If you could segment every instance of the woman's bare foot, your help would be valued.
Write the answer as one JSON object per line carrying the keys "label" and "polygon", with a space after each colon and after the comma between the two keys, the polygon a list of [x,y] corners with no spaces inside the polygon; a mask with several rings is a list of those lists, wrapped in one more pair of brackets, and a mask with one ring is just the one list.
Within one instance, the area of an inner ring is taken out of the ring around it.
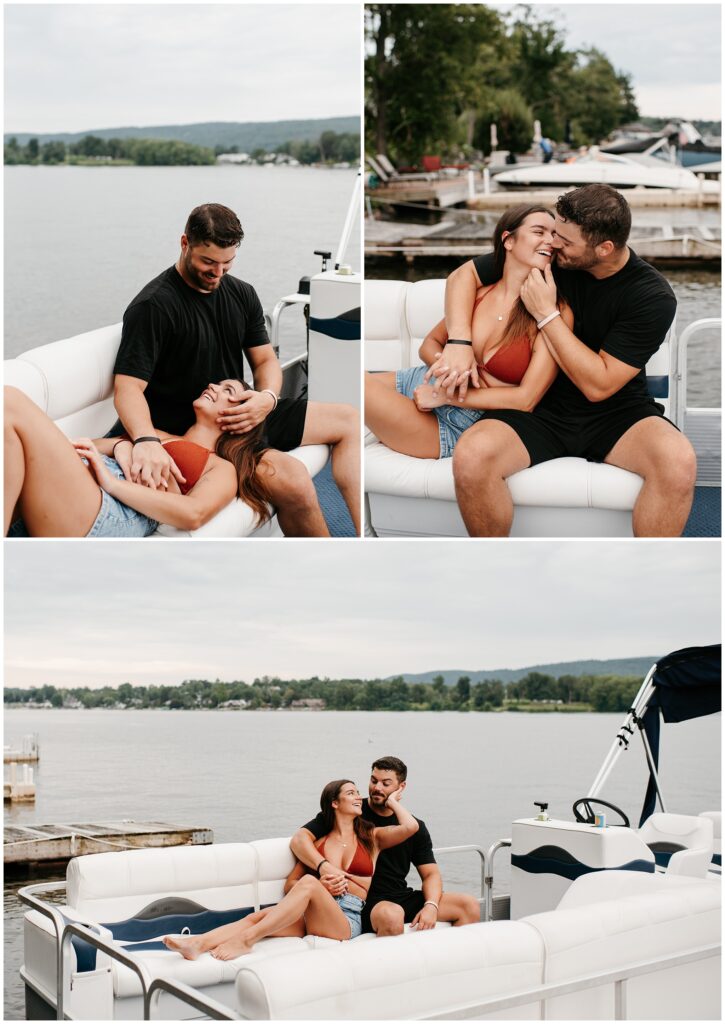
{"label": "woman's bare foot", "polygon": [[210,951],[212,957],[221,960],[231,960],[246,954],[250,954],[253,949],[253,944],[246,943],[239,937],[221,943]]}
{"label": "woman's bare foot", "polygon": [[193,936],[168,935],[163,937],[162,941],[170,950],[178,952],[186,959],[191,960],[197,959],[201,954],[201,937]]}

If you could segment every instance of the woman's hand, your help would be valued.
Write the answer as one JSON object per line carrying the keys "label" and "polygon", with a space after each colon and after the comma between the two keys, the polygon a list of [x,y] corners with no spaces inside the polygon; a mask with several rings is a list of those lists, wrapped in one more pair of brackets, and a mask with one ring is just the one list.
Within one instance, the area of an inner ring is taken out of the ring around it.
{"label": "woman's hand", "polygon": [[403,791],[403,787],[399,787],[398,789],[388,795],[386,802],[386,806],[390,806],[394,809],[400,805],[400,801]]}
{"label": "woman's hand", "polygon": [[108,493],[112,493],[113,488],[118,479],[112,475],[108,469],[102,456],[98,451],[92,440],[87,438],[79,438],[72,442],[74,447],[80,456],[86,460],[99,486]]}
{"label": "woman's hand", "polygon": [[425,384],[417,387],[414,391],[414,401],[419,411],[428,412],[447,403],[446,397],[434,386]]}

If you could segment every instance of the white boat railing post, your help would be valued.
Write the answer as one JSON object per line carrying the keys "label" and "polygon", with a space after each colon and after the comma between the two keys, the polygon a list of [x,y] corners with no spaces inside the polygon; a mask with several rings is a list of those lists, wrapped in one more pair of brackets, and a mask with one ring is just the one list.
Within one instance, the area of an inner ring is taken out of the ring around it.
{"label": "white boat railing post", "polygon": [[237,1020],[242,1019],[228,1007],[214,999],[203,994],[182,982],[161,977],[156,977],[150,983],[144,997],[144,1021],[158,1020],[157,1013],[161,995],[164,991],[205,1014],[212,1019],[223,1020]]}
{"label": "white boat railing post", "polygon": [[347,214],[334,259],[334,267],[336,271],[343,262],[352,232],[353,227],[360,207],[361,197],[361,191],[362,169],[360,168],[357,173],[350,202],[348,207]]}
{"label": "white boat railing post", "polygon": [[44,902],[37,897],[35,893],[64,892],[66,888],[66,882],[57,882],[53,883],[40,883],[19,889],[17,895],[20,901],[50,919],[53,924],[56,938],[56,968],[58,983],[58,994],[57,1019],[64,1020],[64,1015],[61,980],[63,968],[62,939],[65,922],[60,912],[51,905]]}
{"label": "white boat railing post", "polygon": [[628,713],[618,731],[615,739],[587,795],[592,799],[596,798],[610,774],[616,762],[624,750],[628,749],[630,737],[634,735],[632,727],[636,720],[642,717],[654,691],[652,679],[657,667],[656,662],[648,672],[638,692]]}

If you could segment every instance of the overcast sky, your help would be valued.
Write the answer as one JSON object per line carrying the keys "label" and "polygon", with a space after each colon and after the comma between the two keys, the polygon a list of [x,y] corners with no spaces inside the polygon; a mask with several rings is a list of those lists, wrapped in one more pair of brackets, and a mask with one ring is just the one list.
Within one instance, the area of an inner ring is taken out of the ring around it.
{"label": "overcast sky", "polygon": [[253,679],[260,675],[372,677],[440,669],[494,669],[576,659],[658,655],[685,646],[718,642],[720,626],[720,545],[715,542],[389,542],[55,542],[12,542],[5,545],[6,684],[24,686],[177,683],[187,678]]}
{"label": "overcast sky", "polygon": [[[644,116],[677,116],[687,119],[719,120],[721,116],[721,4],[643,3],[632,3],[624,0],[618,3],[601,4],[535,3],[566,30],[567,47],[574,49],[593,46],[603,51],[617,70],[631,75],[640,112]],[[496,3],[495,7],[501,10],[511,9],[517,5]]]}
{"label": "overcast sky", "polygon": [[231,4],[18,4],[5,6],[5,132],[59,132],[111,127],[193,123],[211,121],[265,121],[359,115],[360,111],[361,16],[357,4]]}

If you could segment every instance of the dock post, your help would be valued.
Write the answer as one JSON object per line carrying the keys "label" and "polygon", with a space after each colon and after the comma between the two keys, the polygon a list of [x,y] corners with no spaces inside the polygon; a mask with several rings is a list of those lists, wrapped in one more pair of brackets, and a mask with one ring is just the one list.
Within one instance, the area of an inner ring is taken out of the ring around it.
{"label": "dock post", "polygon": [[487,166],[483,171],[483,190],[486,195],[490,194],[490,171]]}
{"label": "dock post", "polygon": [[475,194],[474,171],[469,169],[467,173],[468,195],[468,199],[475,199]]}

